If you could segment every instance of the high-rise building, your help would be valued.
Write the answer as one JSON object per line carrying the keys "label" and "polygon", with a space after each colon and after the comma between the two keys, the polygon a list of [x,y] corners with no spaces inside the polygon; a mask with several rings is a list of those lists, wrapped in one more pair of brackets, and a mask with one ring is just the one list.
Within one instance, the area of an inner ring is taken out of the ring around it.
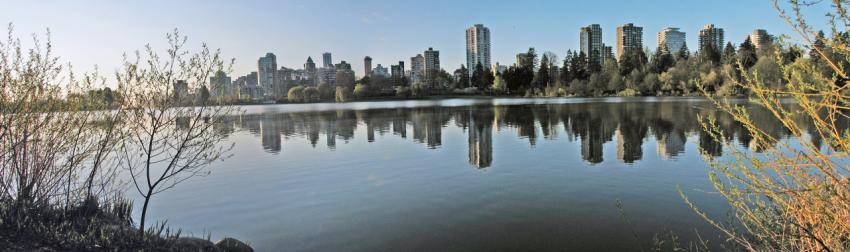
{"label": "high-rise building", "polygon": [[410,58],[410,74],[408,75],[412,83],[416,82],[420,78],[424,77],[425,69],[425,59],[422,54],[418,54],[415,56]]}
{"label": "high-rise building", "polygon": [[323,84],[327,85],[332,86],[336,85],[336,69],[332,66],[328,67],[323,67],[318,69],[317,78],[316,84]]}
{"label": "high-rise building", "polygon": [[466,30],[466,44],[467,66],[470,76],[471,76],[477,64],[481,64],[485,68],[489,68],[491,61],[491,51],[490,30],[482,24],[476,24]]}
{"label": "high-rise building", "polygon": [[380,64],[376,64],[378,65],[372,70],[372,75],[375,76],[390,77],[390,74],[388,69]]}
{"label": "high-rise building", "polygon": [[366,77],[371,76],[372,66],[372,58],[368,56],[367,55],[364,59],[364,77]]}
{"label": "high-rise building", "polygon": [[534,66],[534,60],[532,56],[528,53],[518,53],[516,56],[516,65],[517,67],[528,68],[533,68]]}
{"label": "high-rise building", "polygon": [[304,65],[304,69],[309,80],[314,81],[318,78],[318,74],[317,70],[316,65],[312,59],[313,58],[309,57]]}
{"label": "high-rise building", "polygon": [[322,54],[323,58],[323,67],[327,68],[333,66],[332,56],[330,52],[326,52]]}
{"label": "high-rise building", "polygon": [[718,28],[713,25],[715,24],[706,24],[699,32],[699,42],[700,50],[708,46],[712,46],[715,50],[721,51],[724,45],[724,32],[722,28]]}
{"label": "high-rise building", "polygon": [[587,58],[592,60],[595,59],[600,64],[602,63],[603,59],[602,55],[603,51],[602,34],[602,30],[600,24],[592,24],[586,27],[582,27],[580,30],[580,49],[587,57]]}
{"label": "high-rise building", "polygon": [[391,65],[391,76],[394,78],[400,79],[404,77],[405,76],[404,72],[405,70],[404,65],[404,61],[400,61],[399,60],[398,65]]}
{"label": "high-rise building", "polygon": [[355,74],[350,64],[345,61],[341,61],[341,62],[335,65],[336,72],[335,73],[335,84],[338,86],[349,86],[353,87],[355,83]]}
{"label": "high-rise building", "polygon": [[605,45],[607,44],[603,44],[602,47],[601,57],[602,63],[603,63],[609,60],[616,60],[614,55],[613,52],[613,48],[610,46]]}
{"label": "high-rise building", "polygon": [[340,63],[334,65],[334,67],[338,70],[352,70],[351,65],[345,61],[341,61]]}
{"label": "high-rise building", "polygon": [[276,57],[273,53],[268,53],[263,57],[259,58],[258,63],[258,76],[259,86],[263,88],[270,95],[275,95],[274,91],[275,79],[277,68]]}
{"label": "high-rise building", "polygon": [[616,34],[617,58],[621,58],[626,51],[635,50],[642,50],[643,48],[642,42],[643,28],[635,26],[633,23],[628,23],[622,26],[617,27]]}
{"label": "high-rise building", "polygon": [[761,49],[769,47],[773,42],[773,38],[766,30],[762,29],[755,29],[749,36],[749,38],[756,48],[757,49]]}
{"label": "high-rise building", "polygon": [[433,50],[433,48],[429,47],[427,51],[424,52],[424,59],[425,63],[424,67],[425,67],[426,74],[433,71],[438,71],[441,69],[440,64],[439,51],[437,50]]}
{"label": "high-rise building", "polygon": [[214,75],[210,77],[209,86],[210,93],[212,97],[228,97],[232,96],[232,84],[231,77],[227,76],[227,75],[224,71],[218,70]]}
{"label": "high-rise building", "polygon": [[680,31],[680,28],[666,27],[662,31],[658,32],[657,36],[658,48],[662,49],[666,48],[670,54],[674,54],[680,51],[684,48],[686,48],[686,36],[685,32]]}
{"label": "high-rise building", "polygon": [[434,50],[430,46],[424,53],[424,65],[425,75],[426,81],[431,88],[434,88],[437,84],[437,77],[441,69],[440,67],[439,50]]}

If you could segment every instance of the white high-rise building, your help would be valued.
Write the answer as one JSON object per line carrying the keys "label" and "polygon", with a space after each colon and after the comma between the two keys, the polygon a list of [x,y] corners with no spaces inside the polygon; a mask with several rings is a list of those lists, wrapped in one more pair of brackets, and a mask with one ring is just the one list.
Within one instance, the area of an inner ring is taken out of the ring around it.
{"label": "white high-rise building", "polygon": [[258,80],[259,86],[266,90],[267,94],[274,95],[274,89],[276,71],[277,71],[276,57],[273,53],[268,53],[263,57],[259,58],[258,63]]}
{"label": "white high-rise building", "polygon": [[662,31],[658,32],[657,37],[657,44],[658,48],[665,48],[662,46],[666,45],[667,50],[672,54],[674,54],[682,50],[686,45],[686,36],[685,32],[680,31],[680,28],[666,27]]}
{"label": "white high-rise building", "polygon": [[475,25],[466,30],[466,40],[467,68],[471,76],[477,64],[481,64],[485,68],[489,69],[491,62],[491,51],[490,30],[482,24],[475,24]]}

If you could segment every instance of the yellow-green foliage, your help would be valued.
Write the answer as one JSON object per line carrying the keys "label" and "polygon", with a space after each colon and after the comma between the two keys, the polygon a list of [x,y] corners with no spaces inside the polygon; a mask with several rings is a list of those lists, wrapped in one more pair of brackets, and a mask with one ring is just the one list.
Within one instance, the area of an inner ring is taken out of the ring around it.
{"label": "yellow-green foliage", "polygon": [[304,89],[303,86],[296,86],[291,88],[290,88],[287,95],[287,99],[291,102],[303,102],[304,100],[304,92],[303,94]]}
{"label": "yellow-green foliage", "polygon": [[639,95],[637,94],[639,93],[635,90],[630,88],[626,88],[628,89],[624,89],[624,90],[617,93],[617,96],[624,97],[631,97]]}
{"label": "yellow-green foliage", "polygon": [[348,88],[342,86],[338,86],[336,87],[335,96],[335,101],[338,102],[346,102],[351,101],[352,97],[352,91]]}
{"label": "yellow-green foliage", "polygon": [[[701,118],[704,129],[717,140],[724,142],[730,151],[731,161],[720,161],[705,154],[705,160],[713,167],[710,177],[717,191],[726,198],[734,210],[734,216],[737,223],[730,226],[711,219],[699,211],[702,216],[725,233],[731,241],[749,251],[850,251],[850,158],[850,135],[847,130],[850,117],[846,87],[840,80],[846,80],[848,74],[840,67],[850,60],[847,39],[824,39],[824,46],[814,51],[816,57],[783,64],[782,57],[762,57],[750,71],[743,71],[742,81],[731,83],[752,96],[751,104],[764,108],[780,125],[757,125],[750,110],[743,105],[732,103],[718,97],[712,97],[718,108],[732,116],[752,137],[751,150],[742,149],[730,141],[713,117]],[[804,40],[814,45],[816,31],[806,24],[800,11],[805,8],[796,1],[785,4],[774,0],[775,6]],[[829,14],[845,25],[850,20],[841,3]],[[782,139],[767,133],[766,127],[782,127],[791,137]],[[808,61],[816,61],[830,68],[820,68]],[[722,87],[722,92],[731,93],[733,88]],[[696,208],[682,192],[689,205]],[[846,26],[833,29],[843,31]]]}
{"label": "yellow-green foliage", "polygon": [[357,84],[355,87],[353,92],[355,97],[359,99],[362,98],[368,97],[370,95],[368,86],[361,84]]}

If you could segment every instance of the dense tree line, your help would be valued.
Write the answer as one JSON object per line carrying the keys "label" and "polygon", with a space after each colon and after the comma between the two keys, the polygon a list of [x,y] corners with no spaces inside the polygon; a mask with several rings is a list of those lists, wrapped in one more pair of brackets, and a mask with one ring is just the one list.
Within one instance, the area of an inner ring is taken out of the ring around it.
{"label": "dense tree line", "polygon": [[[736,47],[731,43],[727,43],[723,49],[710,46],[702,48],[692,58],[686,47],[673,53],[665,47],[656,48],[653,52],[645,50],[627,50],[617,59],[609,58],[593,59],[583,52],[568,51],[560,67],[543,55],[539,68],[529,64],[511,66],[504,73],[498,74],[495,78],[506,83],[504,90],[508,94],[533,96],[618,96],[691,95],[700,93],[700,87],[720,95],[746,95],[745,91],[733,83],[742,81],[743,71],[750,73],[758,72],[758,77],[779,88],[783,85],[782,70],[776,59],[781,58],[784,65],[818,63],[816,58],[802,59],[802,50],[799,46],[777,43],[758,50],[749,38]],[[532,48],[526,55],[536,57]],[[550,78],[552,72],[558,72],[557,78]],[[804,62],[797,62],[798,58]]]}
{"label": "dense tree line", "polygon": [[[748,91],[735,84],[742,82],[746,74],[753,74],[774,87],[785,86],[782,68],[797,64],[800,68],[809,63],[819,71],[833,71],[814,48],[806,48],[777,41],[759,48],[748,38],[738,44],[728,43],[721,47],[707,46],[700,48],[692,55],[687,46],[674,51],[662,46],[654,49],[626,50],[619,58],[595,52],[590,55],[579,51],[568,50],[561,61],[554,53],[546,52],[541,55],[533,48],[519,55],[517,63],[500,72],[480,64],[472,66],[461,65],[451,73],[441,70],[429,73],[412,80],[409,76],[398,78],[378,76],[370,76],[354,81],[346,78],[346,84],[335,87],[296,87],[288,93],[288,102],[313,102],[323,100],[347,101],[354,99],[394,96],[404,98],[434,95],[497,95],[539,97],[574,96],[662,96],[701,95],[703,90],[715,94],[729,96],[746,96]],[[843,62],[842,57],[836,57],[825,41],[836,38],[847,39],[847,33],[839,33],[833,38],[829,38],[821,31],[813,45],[833,59]],[[808,54],[804,56],[803,50],[809,50]]]}

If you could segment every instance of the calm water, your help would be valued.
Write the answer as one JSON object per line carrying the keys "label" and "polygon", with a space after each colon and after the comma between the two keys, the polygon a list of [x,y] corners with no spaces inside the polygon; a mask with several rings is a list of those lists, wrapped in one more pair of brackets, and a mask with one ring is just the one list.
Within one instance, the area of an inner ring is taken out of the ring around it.
{"label": "calm water", "polygon": [[[233,157],[211,167],[211,175],[190,180],[152,201],[151,219],[162,220],[196,235],[211,233],[214,239],[225,235],[241,238],[260,251],[496,251],[635,250],[638,245],[649,248],[653,235],[672,229],[686,241],[693,239],[697,230],[704,239],[717,240],[718,234],[685,205],[677,190],[677,185],[712,216],[723,217],[728,209],[724,199],[714,193],[708,178],[708,169],[699,155],[699,147],[722,159],[724,148],[701,131],[696,115],[719,115],[721,124],[732,133],[729,140],[746,147],[750,140],[741,129],[703,100],[686,98],[608,99],[472,99],[334,104],[248,106],[244,115],[219,128],[235,143]],[[615,203],[621,200],[631,225],[623,221]]]}

